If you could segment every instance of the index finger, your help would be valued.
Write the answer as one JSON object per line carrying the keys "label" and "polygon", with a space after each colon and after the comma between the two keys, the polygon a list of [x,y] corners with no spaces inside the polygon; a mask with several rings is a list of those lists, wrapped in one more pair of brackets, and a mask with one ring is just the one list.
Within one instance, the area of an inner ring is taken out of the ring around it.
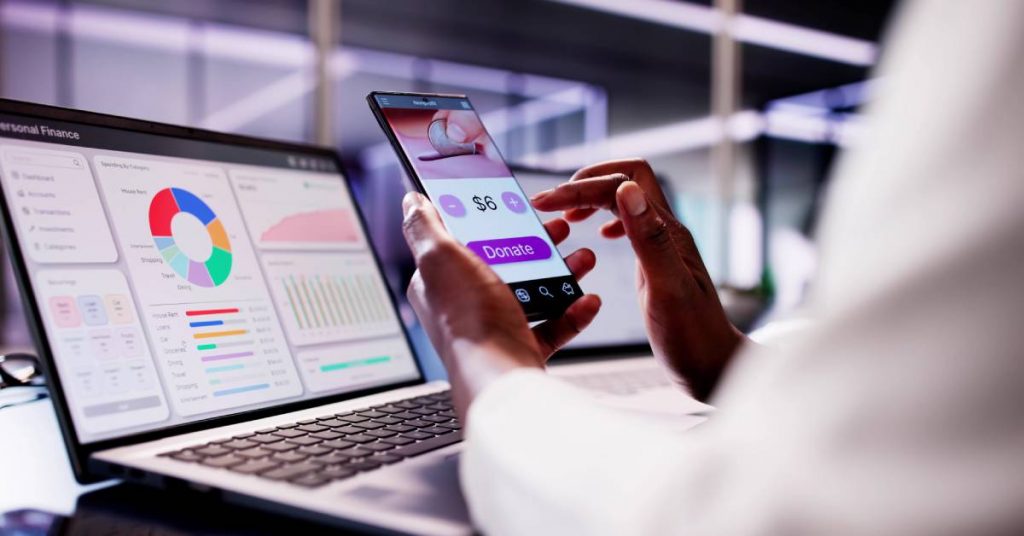
{"label": "index finger", "polygon": [[535,209],[547,211],[578,209],[616,209],[615,192],[622,183],[629,181],[629,177],[621,173],[615,173],[609,175],[583,179],[562,183],[553,189],[542,192],[533,197],[532,201]]}
{"label": "index finger", "polygon": [[439,215],[434,207],[426,197],[417,192],[410,192],[405,195],[402,203],[404,217],[402,227],[404,236],[414,258],[419,259],[422,254],[430,249],[439,242],[451,239],[441,220]]}
{"label": "index finger", "polygon": [[618,173],[628,176],[629,180],[637,183],[654,202],[667,209],[671,210],[671,206],[668,202],[655,175],[648,162],[641,158],[631,158],[601,162],[586,166],[577,171],[570,179],[570,181],[577,181],[595,177]]}

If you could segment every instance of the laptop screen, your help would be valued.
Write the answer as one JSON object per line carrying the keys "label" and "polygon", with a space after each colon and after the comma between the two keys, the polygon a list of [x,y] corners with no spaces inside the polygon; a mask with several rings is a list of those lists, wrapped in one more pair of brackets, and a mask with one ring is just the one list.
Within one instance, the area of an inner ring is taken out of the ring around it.
{"label": "laptop screen", "polygon": [[333,159],[319,153],[266,149],[11,115],[0,115],[0,183],[73,424],[83,444],[240,412],[418,379],[418,369],[346,184]]}
{"label": "laptop screen", "polygon": [[[582,222],[573,223],[569,238],[557,247],[564,256],[582,247],[588,247],[595,252],[597,259],[596,268],[579,282],[585,292],[598,294],[602,299],[601,310],[590,326],[578,335],[566,348],[574,350],[593,350],[611,347],[644,345],[648,341],[635,287],[635,256],[627,239],[608,240],[600,236],[599,228],[612,215],[599,213]],[[516,176],[525,192],[531,196],[541,191],[555,187],[567,180],[571,173],[556,173],[517,169]]]}

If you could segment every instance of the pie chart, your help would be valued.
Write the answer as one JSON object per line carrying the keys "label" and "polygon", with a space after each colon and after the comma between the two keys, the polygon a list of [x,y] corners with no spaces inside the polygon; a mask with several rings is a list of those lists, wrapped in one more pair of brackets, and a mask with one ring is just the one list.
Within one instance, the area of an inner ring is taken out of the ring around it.
{"label": "pie chart", "polygon": [[208,205],[196,195],[184,189],[172,187],[159,191],[151,201],[149,209],[149,222],[151,234],[164,260],[178,276],[199,287],[216,287],[226,282],[232,267],[232,256],[229,238],[222,222]]}

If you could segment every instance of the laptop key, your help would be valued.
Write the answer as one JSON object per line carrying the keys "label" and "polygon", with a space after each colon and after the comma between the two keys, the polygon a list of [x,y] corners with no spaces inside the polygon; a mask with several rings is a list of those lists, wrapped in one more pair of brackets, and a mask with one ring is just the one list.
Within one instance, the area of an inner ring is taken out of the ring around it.
{"label": "laptop key", "polygon": [[319,421],[318,425],[330,427],[332,428],[346,425],[346,423],[337,419],[330,419]]}
{"label": "laptop key", "polygon": [[422,420],[434,423],[444,423],[448,422],[453,419],[448,417],[444,417],[437,415],[427,415],[422,418]]}
{"label": "laptop key", "polygon": [[457,417],[457,414],[452,410],[447,410],[445,411],[441,411],[436,415],[455,418]]}
{"label": "laptop key", "polygon": [[237,434],[233,436],[236,439],[245,439],[253,437],[253,436],[257,434],[251,433],[240,433],[242,434]]}
{"label": "laptop key", "polygon": [[280,430],[273,433],[274,435],[286,438],[292,438],[304,436],[308,433],[299,429],[286,429],[284,430]]}
{"label": "laptop key", "polygon": [[335,432],[346,434],[363,433],[364,429],[356,427],[350,424],[343,426],[337,427],[331,429]]}
{"label": "laptop key", "polygon": [[408,457],[418,455],[457,443],[463,438],[461,432],[456,432],[428,439],[412,444],[396,448],[390,452],[390,454]]}
{"label": "laptop key", "polygon": [[283,452],[274,455],[271,459],[279,462],[290,463],[300,462],[305,460],[309,457],[307,455],[296,453],[298,452]]}
{"label": "laptop key", "polygon": [[287,442],[293,444],[301,446],[308,446],[318,444],[324,440],[314,437],[308,436],[298,437],[287,440]]}
{"label": "laptop key", "polygon": [[181,461],[186,462],[198,462],[202,460],[203,456],[196,454],[193,451],[187,450],[185,451],[177,452],[170,455],[171,458]]}
{"label": "laptop key", "polygon": [[432,424],[422,420],[418,419],[414,419],[412,420],[407,420],[404,424],[418,428],[423,428],[431,426]]}
{"label": "laptop key", "polygon": [[231,449],[218,446],[209,446],[193,450],[195,453],[205,457],[216,456],[220,456],[228,454],[232,452]]}
{"label": "laptop key", "polygon": [[262,434],[260,435],[256,435],[248,439],[261,444],[267,444],[282,441],[285,439],[278,436],[272,435]]}
{"label": "laptop key", "polygon": [[274,432],[277,431],[277,427],[268,427],[270,428],[267,428],[256,430],[257,435],[258,434],[269,434]]}
{"label": "laptop key", "polygon": [[403,432],[407,432],[415,430],[415,427],[403,424],[399,424],[395,425],[387,426],[385,430],[393,431],[401,433]]}
{"label": "laptop key", "polygon": [[357,443],[349,441],[338,439],[340,440],[334,440],[323,442],[320,446],[331,449],[338,450],[349,448],[355,446]]}
{"label": "laptop key", "polygon": [[309,474],[289,480],[290,483],[309,488],[319,487],[328,483],[332,480],[316,474]]}
{"label": "laptop key", "polygon": [[316,445],[311,446],[307,446],[299,448],[296,452],[312,456],[317,456],[329,453],[333,450],[332,449],[324,446]]}
{"label": "laptop key", "polygon": [[[392,415],[393,418],[405,420],[412,419],[416,419],[421,416],[407,411],[402,412],[398,413]],[[418,409],[419,405],[418,407],[413,409]]]}
{"label": "laptop key", "polygon": [[277,427],[280,429],[290,429],[298,427],[298,423],[288,423],[290,424],[286,424],[280,425]]}
{"label": "laptop key", "polygon": [[365,435],[379,438],[383,438],[392,437],[398,434],[396,432],[388,430],[370,430],[365,432]]}
{"label": "laptop key", "polygon": [[383,453],[379,453],[370,458],[370,461],[379,462],[379,463],[388,464],[396,463],[404,459],[400,456],[396,456],[391,454]]}
{"label": "laptop key", "polygon": [[361,457],[370,456],[374,454],[375,450],[368,450],[363,448],[361,446],[339,451],[337,454],[339,454],[351,457]]}
{"label": "laptop key", "polygon": [[404,437],[416,440],[425,440],[435,436],[431,434],[418,431],[413,431],[402,434],[402,437]]}
{"label": "laptop key", "polygon": [[314,424],[318,421],[315,419],[305,419],[307,420],[303,420],[297,421],[297,424],[301,425],[305,425]]}
{"label": "laptop key", "polygon": [[367,443],[372,442],[376,440],[376,438],[362,434],[355,434],[346,436],[346,440],[351,442],[360,443]]}
{"label": "laptop key", "polygon": [[326,468],[319,473],[322,477],[337,480],[348,478],[357,474],[357,471],[341,466]]}
{"label": "laptop key", "polygon": [[446,428],[454,430],[459,430],[463,427],[457,422],[446,422],[448,423],[443,423],[438,425],[439,427]]}
{"label": "laptop key", "polygon": [[447,434],[452,432],[453,430],[446,428],[435,426],[436,427],[422,428],[421,430],[422,432],[436,435]]}
{"label": "laptop key", "polygon": [[401,423],[402,419],[391,417],[382,417],[372,420],[374,422],[386,425],[397,424]]}
{"label": "laptop key", "polygon": [[362,471],[367,471],[379,468],[382,464],[380,463],[369,460],[362,460],[364,461],[353,462],[347,465],[347,467],[355,470]]}
{"label": "laptop key", "polygon": [[398,446],[414,443],[414,439],[403,437],[392,437],[390,438],[385,438],[381,440],[382,443],[386,443]]}
{"label": "laptop key", "polygon": [[202,460],[200,463],[212,467],[221,468],[225,468],[244,463],[247,461],[245,458],[237,456],[233,454],[229,454],[221,456],[209,457]]}
{"label": "laptop key", "polygon": [[362,411],[357,414],[367,418],[374,418],[383,417],[387,415],[387,413],[383,413],[379,411],[371,410],[366,411]]}
{"label": "laptop key", "polygon": [[252,448],[258,446],[259,444],[255,442],[244,440],[239,440],[233,439],[229,441],[221,444],[222,447],[234,450],[242,450]]}
{"label": "laptop key", "polygon": [[280,463],[268,460],[256,460],[233,466],[229,468],[231,471],[246,474],[258,474],[279,467]]}
{"label": "laptop key", "polygon": [[319,465],[336,465],[348,463],[352,457],[335,452],[333,453],[317,457],[310,459],[310,462]]}
{"label": "laptop key", "polygon": [[306,432],[314,433],[323,431],[328,429],[327,427],[316,424],[310,424],[306,425],[300,426],[296,429]]}
{"label": "laptop key", "polygon": [[403,411],[403,408],[399,408],[392,405],[382,406],[374,408],[377,412],[389,414],[399,413]]}
{"label": "laptop key", "polygon": [[339,416],[338,419],[339,420],[351,423],[357,423],[364,422],[369,420],[369,418],[358,415],[348,415],[344,416]]}
{"label": "laptop key", "polygon": [[311,434],[311,438],[312,437],[325,440],[331,440],[343,437],[344,434],[329,430],[327,430],[317,433]]}
{"label": "laptop key", "polygon": [[381,442],[372,443],[363,445],[362,444],[362,448],[376,452],[379,452],[395,448],[395,445]]}
{"label": "laptop key", "polygon": [[307,462],[302,462],[295,464],[286,466],[266,472],[261,474],[262,477],[274,480],[288,480],[309,473],[318,469],[318,465]]}
{"label": "laptop key", "polygon": [[263,458],[269,456],[274,453],[272,451],[261,448],[253,448],[235,452],[236,455],[246,458],[250,459],[254,459]]}
{"label": "laptop key", "polygon": [[276,443],[264,445],[262,448],[269,451],[276,452],[285,452],[297,449],[299,445],[289,442],[279,442],[281,443]]}
{"label": "laptop key", "polygon": [[427,415],[432,415],[436,414],[439,410],[424,408],[416,408],[418,409],[409,410],[409,412],[418,415],[426,416]]}
{"label": "laptop key", "polygon": [[393,404],[394,406],[405,409],[414,409],[420,407],[420,405],[407,400],[399,402]]}
{"label": "laptop key", "polygon": [[352,426],[356,427],[361,428],[369,430],[382,428],[386,425],[370,421],[369,421],[367,422],[357,423]]}

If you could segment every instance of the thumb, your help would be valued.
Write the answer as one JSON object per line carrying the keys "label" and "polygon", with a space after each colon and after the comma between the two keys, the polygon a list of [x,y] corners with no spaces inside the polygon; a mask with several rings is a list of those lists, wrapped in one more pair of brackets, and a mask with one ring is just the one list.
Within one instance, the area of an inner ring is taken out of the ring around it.
{"label": "thumb", "polygon": [[630,181],[621,184],[616,192],[616,201],[625,232],[628,237],[642,267],[644,276],[648,284],[678,280],[681,275],[689,271],[679,256],[674,243],[670,223],[665,220],[643,190],[637,183]]}

